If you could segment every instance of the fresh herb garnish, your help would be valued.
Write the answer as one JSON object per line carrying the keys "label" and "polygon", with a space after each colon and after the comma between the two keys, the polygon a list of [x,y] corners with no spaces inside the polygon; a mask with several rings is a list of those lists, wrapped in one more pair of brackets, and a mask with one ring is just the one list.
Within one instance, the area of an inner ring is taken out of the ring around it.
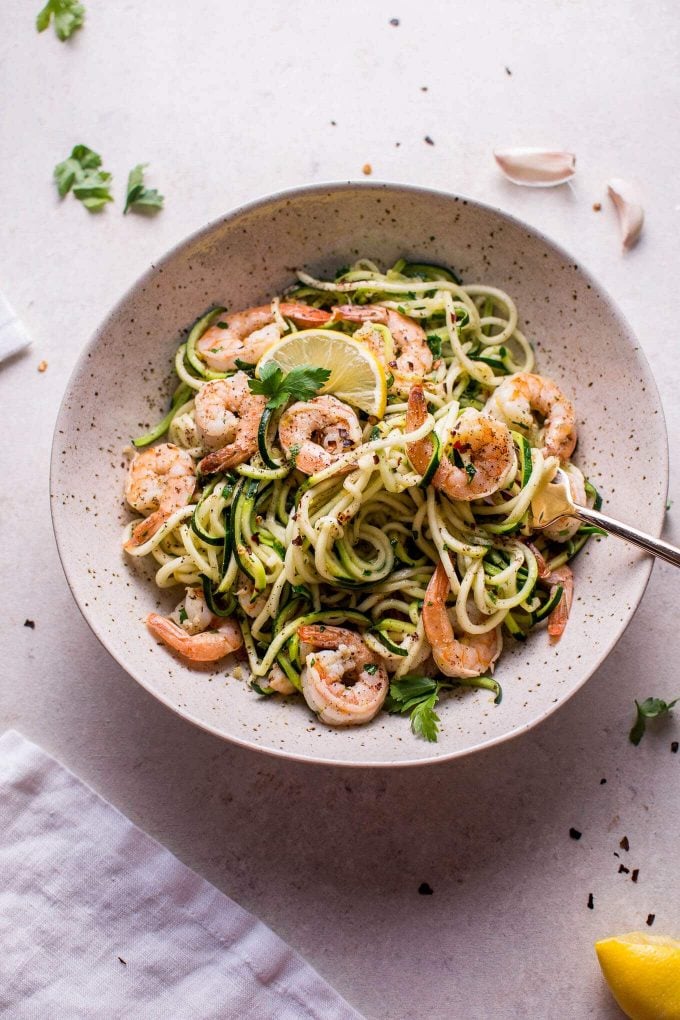
{"label": "fresh herb garnish", "polygon": [[370,675],[374,675],[377,671],[377,664],[373,663],[370,663],[365,666],[365,672]]}
{"label": "fresh herb garnish", "polygon": [[474,478],[477,472],[477,470],[474,465],[469,461],[465,466],[465,470],[468,476],[468,484],[470,484]]}
{"label": "fresh herb garnish", "polygon": [[64,197],[71,189],[76,198],[91,212],[98,211],[108,202],[114,201],[110,191],[111,174],[100,169],[102,161],[100,156],[85,145],[76,145],[67,159],[54,167],[54,177],[60,197]]}
{"label": "fresh herb garnish", "polygon": [[[234,362],[236,368],[247,373],[252,373],[255,367],[255,363],[250,363],[242,360],[237,357]],[[220,322],[215,325],[220,326]]]}
{"label": "fresh herb garnish", "polygon": [[635,700],[635,704],[637,713],[635,722],[629,733],[629,738],[632,743],[637,746],[640,742],[645,732],[647,720],[662,716],[670,712],[679,699],[675,699],[671,702],[667,703],[661,699],[651,697],[646,699],[641,703]]}
{"label": "fresh herb garnish", "polygon": [[286,375],[276,362],[270,361],[263,366],[259,378],[249,379],[248,384],[252,393],[269,397],[267,408],[276,409],[286,404],[289,399],[304,401],[310,400],[321,388],[331,375],[330,370],[306,365],[295,367]]}
{"label": "fresh herb garnish", "polygon": [[68,40],[73,33],[83,25],[85,14],[85,7],[76,0],[49,0],[36,16],[36,26],[38,33],[47,30],[53,18],[55,33],[61,42]]}
{"label": "fresh herb garnish", "polygon": [[414,734],[432,742],[437,740],[440,721],[435,709],[441,691],[462,686],[467,686],[491,690],[495,695],[494,704],[499,704],[502,697],[502,691],[499,683],[491,677],[483,676],[457,681],[443,681],[424,676],[408,675],[391,682],[385,705],[386,710],[392,714],[410,714],[411,729]]}
{"label": "fresh herb garnish", "polygon": [[154,213],[161,209],[165,198],[155,189],[147,189],[143,181],[145,169],[149,164],[137,164],[128,174],[126,203],[124,209],[124,215],[131,209],[150,213]]}
{"label": "fresh herb garnish", "polygon": [[180,624],[183,624],[188,618],[188,614],[184,606],[181,606],[178,613],[179,617]]}
{"label": "fresh herb garnish", "polygon": [[426,338],[428,346],[434,358],[440,358],[442,353],[442,339],[435,334],[429,334]]}

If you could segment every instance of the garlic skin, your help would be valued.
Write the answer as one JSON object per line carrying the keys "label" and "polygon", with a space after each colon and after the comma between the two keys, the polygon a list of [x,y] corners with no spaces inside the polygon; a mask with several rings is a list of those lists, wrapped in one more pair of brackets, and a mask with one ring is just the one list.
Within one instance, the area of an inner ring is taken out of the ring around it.
{"label": "garlic skin", "polygon": [[634,185],[630,182],[620,178],[613,178],[608,183],[608,193],[614,204],[618,215],[621,233],[622,243],[624,251],[629,251],[638,241],[644,224],[644,211],[639,201],[639,195]]}
{"label": "garlic skin", "polygon": [[551,187],[566,183],[575,173],[576,158],[574,153],[527,147],[494,150],[494,156],[499,167],[505,176],[514,184],[532,187]]}

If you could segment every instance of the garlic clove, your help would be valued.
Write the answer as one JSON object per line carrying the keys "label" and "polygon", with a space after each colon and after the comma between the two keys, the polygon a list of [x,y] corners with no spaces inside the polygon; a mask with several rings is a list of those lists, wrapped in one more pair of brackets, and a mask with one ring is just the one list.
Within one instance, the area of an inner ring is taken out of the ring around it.
{"label": "garlic clove", "polygon": [[620,178],[613,178],[608,183],[608,193],[614,204],[618,215],[621,232],[623,250],[630,250],[638,241],[643,227],[644,219],[644,211],[639,201],[639,196],[636,188],[630,182]]}
{"label": "garlic clove", "polygon": [[494,151],[494,156],[498,165],[505,176],[515,184],[536,187],[547,187],[559,185],[569,180],[575,173],[576,158],[574,153],[562,151],[543,150],[538,148],[520,147]]}

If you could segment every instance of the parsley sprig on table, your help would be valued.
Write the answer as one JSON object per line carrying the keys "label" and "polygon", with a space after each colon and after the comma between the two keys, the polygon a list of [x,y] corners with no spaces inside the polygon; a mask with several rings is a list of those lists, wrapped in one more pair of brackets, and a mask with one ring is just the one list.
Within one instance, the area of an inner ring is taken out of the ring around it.
{"label": "parsley sprig on table", "polygon": [[69,157],[54,168],[54,177],[60,197],[64,197],[71,189],[74,196],[91,212],[99,211],[108,202],[114,201],[110,191],[111,174],[101,169],[102,160],[98,154],[83,144],[74,147]]}
{"label": "parsley sprig on table", "polygon": [[126,201],[124,215],[131,209],[153,213],[161,209],[165,198],[155,189],[147,189],[144,184],[144,172],[148,164],[137,164],[130,172],[128,177]]}
{"label": "parsley sprig on table", "polygon": [[645,732],[647,720],[660,717],[670,713],[673,707],[680,699],[675,699],[668,703],[661,699],[650,697],[641,702],[635,700],[636,712],[636,719],[634,724],[629,733],[629,738],[632,743],[637,746],[640,742]]}
{"label": "parsley sprig on table", "polygon": [[59,40],[63,42],[69,39],[72,34],[83,25],[85,14],[85,7],[76,0],[49,0],[36,16],[36,27],[38,32],[46,31],[53,19],[55,32]]}
{"label": "parsley sprig on table", "polygon": [[330,370],[306,365],[294,367],[287,375],[275,362],[271,361],[263,365],[259,378],[248,379],[248,384],[252,393],[269,397],[266,407],[273,410],[284,406],[290,399],[304,401],[309,400],[318,393],[330,376]]}
{"label": "parsley sprig on table", "polygon": [[427,676],[408,675],[391,682],[385,705],[388,712],[402,714],[410,713],[411,728],[413,733],[431,742],[437,742],[440,720],[435,710],[441,691],[459,686],[467,686],[491,690],[495,695],[494,704],[498,705],[502,698],[502,690],[500,684],[491,677],[483,676],[462,680],[451,681],[436,680]]}

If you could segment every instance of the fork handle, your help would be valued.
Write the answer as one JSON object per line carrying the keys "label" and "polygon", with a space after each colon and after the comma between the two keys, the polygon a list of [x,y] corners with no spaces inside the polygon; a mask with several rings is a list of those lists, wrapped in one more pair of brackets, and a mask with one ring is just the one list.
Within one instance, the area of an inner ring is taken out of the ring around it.
{"label": "fork handle", "polygon": [[659,558],[663,559],[675,566],[680,567],[680,549],[660,539],[652,537],[636,528],[613,519],[593,509],[580,506],[576,508],[578,518],[585,523],[592,524],[615,536],[633,544]]}

